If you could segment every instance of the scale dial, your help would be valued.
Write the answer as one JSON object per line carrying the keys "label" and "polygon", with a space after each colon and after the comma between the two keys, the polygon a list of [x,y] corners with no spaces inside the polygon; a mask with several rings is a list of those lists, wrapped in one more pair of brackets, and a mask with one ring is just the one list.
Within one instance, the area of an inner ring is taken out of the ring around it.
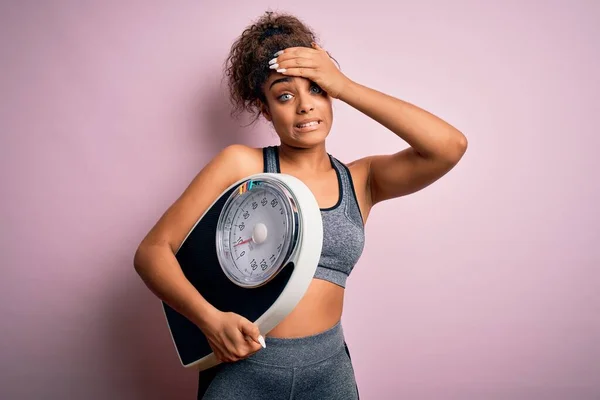
{"label": "scale dial", "polygon": [[296,246],[299,229],[298,222],[298,210],[291,192],[279,181],[264,177],[246,180],[236,187],[224,205],[217,224],[216,241],[218,259],[225,274],[232,282],[240,286],[250,288],[261,286],[273,278],[285,265]]}

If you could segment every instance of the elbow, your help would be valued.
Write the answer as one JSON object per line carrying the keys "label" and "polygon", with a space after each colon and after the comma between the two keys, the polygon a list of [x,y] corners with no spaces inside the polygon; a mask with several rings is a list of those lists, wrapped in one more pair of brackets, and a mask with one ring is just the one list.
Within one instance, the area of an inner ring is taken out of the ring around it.
{"label": "elbow", "polygon": [[459,130],[454,130],[454,132],[446,137],[437,144],[437,149],[429,153],[417,152],[420,155],[425,158],[432,159],[449,167],[456,165],[461,159],[467,150],[468,144],[467,138]]}
{"label": "elbow", "polygon": [[465,135],[458,131],[455,137],[447,147],[446,156],[447,154],[447,159],[451,164],[455,164],[459,162],[466,152],[468,145],[468,141]]}
{"label": "elbow", "polygon": [[143,269],[144,262],[143,264],[144,255],[143,252],[144,252],[143,245],[139,245],[134,254],[133,261],[134,270],[139,274],[140,274]]}
{"label": "elbow", "polygon": [[459,155],[459,159],[460,158],[465,154],[468,147],[468,141],[465,135],[459,132],[459,136],[457,140],[457,145],[456,145],[458,149],[457,151]]}
{"label": "elbow", "polygon": [[134,253],[133,264],[135,271],[142,277],[154,268],[155,260],[164,258],[166,252],[173,252],[173,249],[171,245],[168,241],[158,241],[148,238],[143,240]]}
{"label": "elbow", "polygon": [[147,268],[149,256],[149,245],[143,242],[138,246],[134,254],[133,261],[134,270],[141,276],[143,275]]}

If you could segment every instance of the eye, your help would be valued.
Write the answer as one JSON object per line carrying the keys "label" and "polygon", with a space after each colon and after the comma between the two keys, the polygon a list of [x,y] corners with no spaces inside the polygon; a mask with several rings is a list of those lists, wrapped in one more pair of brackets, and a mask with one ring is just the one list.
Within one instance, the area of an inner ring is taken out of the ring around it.
{"label": "eye", "polygon": [[287,93],[280,95],[277,99],[280,101],[286,101],[290,99],[288,98],[284,98],[284,96],[291,96],[291,94]]}
{"label": "eye", "polygon": [[313,93],[317,94],[321,94],[323,91],[323,89],[318,86],[319,85],[313,84],[310,89]]}

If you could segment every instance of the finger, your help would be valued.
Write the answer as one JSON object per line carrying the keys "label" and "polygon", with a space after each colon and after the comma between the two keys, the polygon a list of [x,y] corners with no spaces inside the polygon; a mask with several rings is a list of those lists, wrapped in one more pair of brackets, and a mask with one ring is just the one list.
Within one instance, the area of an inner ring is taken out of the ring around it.
{"label": "finger", "polygon": [[248,336],[246,336],[246,340],[242,343],[240,343],[236,346],[236,350],[235,355],[240,358],[245,358],[255,353],[263,348],[261,344],[257,342]]}
{"label": "finger", "polygon": [[313,59],[301,57],[295,57],[288,59],[284,60],[280,60],[275,64],[271,65],[270,68],[275,70],[279,69],[300,68],[316,68],[319,64]]}
{"label": "finger", "polygon": [[228,335],[227,340],[223,340],[224,349],[223,353],[229,358],[233,360],[239,357],[239,355],[242,346],[244,346],[246,342],[244,337],[238,329],[237,332],[231,332],[231,335]]}
{"label": "finger", "polygon": [[271,64],[277,62],[279,63],[290,59],[298,57],[307,58],[314,58],[315,55],[318,54],[318,51],[312,48],[302,47],[296,47],[294,48],[287,48],[274,54],[272,59],[269,61]]}
{"label": "finger", "polygon": [[318,52],[314,49],[305,48],[298,50],[293,50],[287,49],[281,54],[274,56],[274,58],[268,61],[272,64],[276,62],[279,63],[293,59],[298,58],[310,59],[314,59]]}
{"label": "finger", "polygon": [[224,354],[226,350],[226,346],[222,345],[218,342],[209,339],[209,344],[215,355],[219,360],[223,360]]}
{"label": "finger", "polygon": [[316,70],[312,68],[288,68],[290,69],[282,68],[284,69],[279,69],[276,71],[282,74],[282,75],[291,76],[303,77],[312,80],[314,80],[315,76],[315,72]]}
{"label": "finger", "polygon": [[260,334],[257,339],[258,340],[256,340],[249,336],[246,336],[246,342],[247,344],[250,348],[252,352],[255,352],[263,348],[266,348],[266,343],[264,337]]}
{"label": "finger", "polygon": [[219,352],[214,352],[217,359],[222,362],[229,362],[229,358],[221,351],[217,351]]}
{"label": "finger", "polygon": [[248,337],[253,341],[261,346],[261,340],[265,340],[261,336],[260,331],[257,325],[244,318],[241,321],[241,328],[242,334]]}
{"label": "finger", "polygon": [[247,354],[243,357],[245,358],[249,357],[263,349],[262,345],[254,342],[254,341],[248,343],[249,347],[248,351],[247,349]]}
{"label": "finger", "polygon": [[274,57],[280,57],[283,55],[300,55],[313,54],[317,51],[313,48],[304,46],[300,46],[296,47],[291,47],[283,49],[275,54]]}

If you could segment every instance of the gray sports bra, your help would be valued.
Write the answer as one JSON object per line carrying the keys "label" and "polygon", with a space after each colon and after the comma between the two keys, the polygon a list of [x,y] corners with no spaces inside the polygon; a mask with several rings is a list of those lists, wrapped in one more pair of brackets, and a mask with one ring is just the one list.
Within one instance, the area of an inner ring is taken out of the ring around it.
{"label": "gray sports bra", "polygon": [[[339,195],[337,203],[329,208],[320,208],[323,224],[323,246],[318,266],[314,277],[332,282],[344,288],[347,279],[362,253],[365,240],[363,221],[349,169],[342,163],[328,154],[338,179]],[[264,173],[280,173],[278,146],[263,147]]]}

